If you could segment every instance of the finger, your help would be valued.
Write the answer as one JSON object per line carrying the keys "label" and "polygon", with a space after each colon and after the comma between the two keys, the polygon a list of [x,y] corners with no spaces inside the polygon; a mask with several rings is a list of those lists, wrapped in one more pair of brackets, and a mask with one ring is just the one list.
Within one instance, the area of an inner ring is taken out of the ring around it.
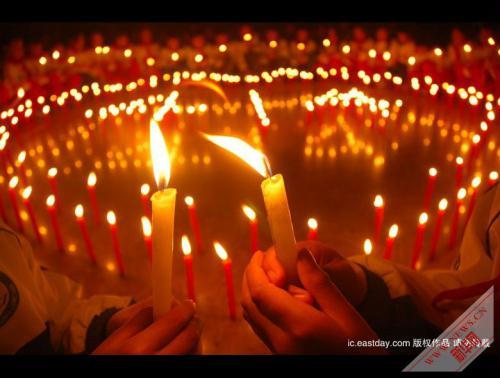
{"label": "finger", "polygon": [[246,279],[246,274],[244,274],[242,289],[242,298],[243,316],[257,336],[263,341],[270,350],[274,352],[276,349],[276,344],[286,336],[282,330],[280,329],[264,316],[259,311],[252,301],[248,286]]}
{"label": "finger", "polygon": [[296,243],[297,252],[304,248],[309,250],[312,254],[317,262],[319,266],[323,267],[329,264],[330,262],[338,260],[344,260],[344,258],[335,250],[331,248],[327,245],[321,242],[317,241],[301,241]]}
{"label": "finger", "polygon": [[107,350],[115,351],[117,347],[119,347],[123,345],[132,337],[148,327],[153,322],[153,311],[152,307],[147,307],[142,309],[111,335],[93,352],[97,354],[102,353],[106,353]]}
{"label": "finger", "polygon": [[358,319],[359,315],[335,285],[330,280],[328,276],[317,264],[312,255],[306,248],[299,252],[297,265],[299,277],[305,289],[311,294],[322,309],[326,313],[331,317],[345,324],[346,322],[351,323],[351,319]]}
{"label": "finger", "polygon": [[108,334],[112,334],[115,331],[127,321],[136,315],[141,310],[152,305],[152,296],[143,300],[128,307],[122,309],[115,313],[112,317],[108,323]]}
{"label": "finger", "polygon": [[289,285],[288,288],[288,292],[295,298],[306,304],[313,305],[314,301],[313,297],[309,292],[304,289],[294,285]]}
{"label": "finger", "polygon": [[292,332],[297,325],[302,323],[309,322],[311,317],[317,316],[317,312],[314,308],[303,303],[295,299],[283,289],[277,287],[270,282],[267,277],[261,266],[263,255],[255,253],[248,266],[246,272],[246,276],[251,299],[259,311],[273,323],[286,332]]}
{"label": "finger", "polygon": [[192,319],[189,323],[168,345],[156,353],[159,354],[166,354],[170,355],[175,354],[187,354],[191,351],[195,350],[199,341],[200,335],[200,325],[198,320]]}
{"label": "finger", "polygon": [[271,282],[277,286],[283,287],[285,283],[285,271],[282,265],[276,255],[276,250],[272,247],[264,254],[264,258],[262,264],[263,268]]}
{"label": "finger", "polygon": [[153,322],[150,326],[133,337],[130,341],[141,351],[138,353],[153,353],[161,349],[173,340],[179,333],[191,320],[194,316],[195,312],[195,306],[192,301],[186,300],[176,306],[166,314]]}

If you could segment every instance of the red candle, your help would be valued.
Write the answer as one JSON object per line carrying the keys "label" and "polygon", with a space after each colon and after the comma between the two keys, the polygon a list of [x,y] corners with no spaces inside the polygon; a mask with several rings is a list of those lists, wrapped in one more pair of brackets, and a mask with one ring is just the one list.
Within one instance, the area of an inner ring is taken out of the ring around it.
{"label": "red candle", "polygon": [[195,237],[196,249],[199,254],[202,250],[202,242],[199,222],[197,214],[196,208],[193,197],[189,196],[185,196],[185,202],[188,207],[189,217],[190,222],[193,233]]}
{"label": "red candle", "polygon": [[64,244],[62,240],[62,235],[60,230],[59,223],[57,217],[56,200],[54,195],[48,195],[46,202],[47,208],[52,227],[55,237],[57,247],[60,252],[65,252]]}
{"label": "red candle", "polygon": [[75,214],[85,245],[87,253],[91,261],[96,265],[96,256],[94,250],[93,245],[88,232],[86,222],[84,216],[84,209],[82,205],[78,204],[75,208]]}
{"label": "red candle", "polygon": [[478,153],[478,147],[481,140],[481,138],[479,134],[475,134],[472,138],[472,146],[469,152],[467,167],[467,174],[470,178],[470,174],[474,166],[474,163]]}
{"label": "red candle", "polygon": [[24,229],[21,217],[19,211],[15,190],[18,184],[19,180],[17,176],[14,176],[10,179],[9,184],[8,192],[14,213],[15,218],[17,225],[17,227],[20,232],[24,232]]}
{"label": "red candle", "polygon": [[428,220],[428,216],[426,212],[420,213],[416,234],[412,255],[411,262],[411,268],[416,269],[420,256],[421,251],[423,244],[426,226]]}
{"label": "red candle", "polygon": [[464,228],[464,230],[468,222],[469,221],[474,209],[477,196],[478,188],[481,183],[481,178],[477,176],[472,180],[471,187],[472,185],[472,193],[470,198],[468,207],[465,219]]}
{"label": "red candle", "polygon": [[56,177],[58,172],[57,168],[53,167],[48,170],[48,174],[47,174],[49,185],[54,196],[56,197],[58,196],[57,183]]}
{"label": "red candle", "polygon": [[393,255],[393,249],[395,238],[397,237],[398,231],[398,225],[394,224],[390,227],[386,240],[385,249],[384,248],[383,258],[387,260],[391,260]]}
{"label": "red candle", "polygon": [[150,198],[149,200],[150,186],[146,183],[141,186],[140,192],[141,190],[141,199],[144,215],[149,218],[151,215]]}
{"label": "red candle", "polygon": [[148,217],[142,215],[141,219],[143,234],[143,238],[147,249],[148,257],[149,262],[152,263],[152,228],[151,223]]}
{"label": "red candle", "polygon": [[445,199],[441,199],[438,206],[438,211],[434,228],[431,241],[431,246],[430,250],[429,259],[432,260],[435,258],[437,247],[441,234],[442,224],[443,218],[449,202]]}
{"label": "red candle", "polygon": [[499,176],[499,173],[496,171],[492,171],[489,173],[488,180],[488,186],[490,187],[494,185],[495,185],[498,180]]}
{"label": "red candle", "polygon": [[26,156],[26,151],[21,151],[18,155],[17,159],[16,160],[16,164],[18,168],[21,180],[24,185],[28,184],[27,183],[27,179],[26,172],[24,165],[24,163]]}
{"label": "red candle", "polygon": [[453,214],[452,218],[452,222],[450,232],[450,237],[448,243],[448,248],[451,249],[455,247],[458,232],[458,228],[460,216],[460,210],[463,204],[463,201],[466,195],[466,188],[460,188],[457,193],[457,197]]}
{"label": "red candle", "polygon": [[100,214],[98,202],[97,197],[95,191],[95,187],[97,180],[96,175],[94,172],[90,172],[88,176],[87,183],[87,188],[89,195],[95,224],[98,225],[100,224],[100,218],[99,214]]}
{"label": "red candle", "polygon": [[310,240],[317,240],[317,235],[318,223],[316,219],[314,218],[309,218],[307,222],[308,228],[309,229],[307,239]]}
{"label": "red candle", "polygon": [[463,164],[464,162],[462,157],[458,156],[455,161],[456,161],[456,167],[455,182],[456,188],[459,188],[461,184],[463,175]]}
{"label": "red candle", "polygon": [[437,173],[437,169],[433,167],[431,167],[428,172],[428,179],[426,188],[424,196],[424,202],[423,206],[424,210],[428,209],[431,200],[435,185]]}
{"label": "red candle", "polygon": [[221,244],[217,242],[214,242],[214,247],[217,254],[221,260],[224,268],[226,284],[227,292],[228,307],[229,311],[230,318],[234,320],[236,317],[236,312],[235,299],[233,279],[232,272],[232,264],[229,258],[227,253]]}
{"label": "red candle", "polygon": [[372,253],[373,248],[372,243],[370,239],[365,239],[363,246],[363,250],[365,255],[365,261],[367,264],[368,260],[368,256]]}
{"label": "red candle", "polygon": [[374,200],[375,214],[375,225],[373,239],[375,244],[377,244],[380,237],[380,235],[382,227],[384,215],[384,204],[383,197],[380,195],[376,195]]}
{"label": "red candle", "polygon": [[33,228],[36,238],[39,243],[43,242],[41,235],[39,231],[38,225],[33,208],[29,199],[31,195],[32,191],[32,187],[28,186],[23,190],[22,194],[23,202],[26,208]]}
{"label": "red candle", "polygon": [[255,211],[251,208],[248,206],[244,205],[243,204],[242,209],[249,221],[250,241],[250,250],[252,254],[256,251],[259,250],[258,235],[258,223]]}
{"label": "red candle", "polygon": [[107,211],[107,219],[109,226],[110,233],[112,238],[113,248],[115,256],[115,259],[121,275],[124,276],[125,274],[125,270],[120,246],[118,236],[116,222],[116,217],[113,211]]}
{"label": "red candle", "polygon": [[191,252],[191,246],[188,237],[185,235],[183,235],[181,240],[183,256],[186,274],[186,280],[188,296],[191,300],[195,301],[195,288],[194,277],[193,262],[193,258]]}

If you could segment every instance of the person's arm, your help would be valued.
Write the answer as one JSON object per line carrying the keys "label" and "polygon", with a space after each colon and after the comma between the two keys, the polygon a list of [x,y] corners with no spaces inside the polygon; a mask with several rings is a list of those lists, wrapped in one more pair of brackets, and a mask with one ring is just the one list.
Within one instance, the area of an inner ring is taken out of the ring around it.
{"label": "person's arm", "polygon": [[86,345],[97,345],[105,335],[105,324],[115,310],[125,307],[131,302],[131,298],[106,295],[97,295],[84,300],[81,295],[81,287],[67,277],[57,273],[44,270],[35,258],[28,242],[2,223],[0,227],[0,244],[2,255],[0,262],[0,301],[0,334],[0,353],[5,354],[17,353],[81,353],[87,350]]}

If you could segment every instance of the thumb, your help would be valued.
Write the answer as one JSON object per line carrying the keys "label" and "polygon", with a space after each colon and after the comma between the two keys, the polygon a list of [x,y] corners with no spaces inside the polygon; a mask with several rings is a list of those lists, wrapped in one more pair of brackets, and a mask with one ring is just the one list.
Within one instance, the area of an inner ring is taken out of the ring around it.
{"label": "thumb", "polygon": [[314,298],[323,311],[332,318],[336,319],[345,324],[351,322],[351,320],[359,318],[358,314],[339,290],[331,281],[328,275],[319,267],[312,254],[308,249],[303,249],[299,251],[298,258],[297,269],[300,281],[304,287]]}

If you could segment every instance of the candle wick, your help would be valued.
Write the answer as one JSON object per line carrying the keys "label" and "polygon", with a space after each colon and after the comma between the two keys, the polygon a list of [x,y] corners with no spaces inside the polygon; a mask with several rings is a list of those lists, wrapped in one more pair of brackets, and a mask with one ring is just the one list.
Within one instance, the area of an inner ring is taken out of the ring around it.
{"label": "candle wick", "polygon": [[167,189],[168,185],[166,178],[162,176],[162,178],[161,176],[158,183],[158,187],[159,191],[161,191]]}
{"label": "candle wick", "polygon": [[273,176],[271,168],[270,163],[266,155],[263,154],[263,160],[265,164],[266,168],[266,170],[268,177],[269,178]]}

